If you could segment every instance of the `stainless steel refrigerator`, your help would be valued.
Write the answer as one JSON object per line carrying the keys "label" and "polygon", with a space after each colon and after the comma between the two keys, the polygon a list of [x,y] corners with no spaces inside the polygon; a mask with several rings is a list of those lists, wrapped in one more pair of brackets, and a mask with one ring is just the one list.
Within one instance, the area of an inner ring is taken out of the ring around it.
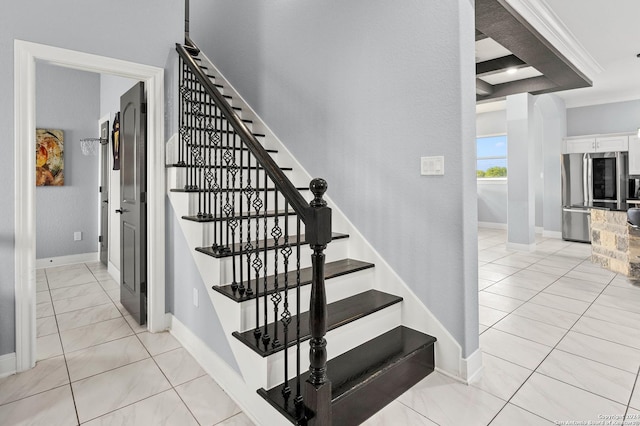
{"label": "stainless steel refrigerator", "polygon": [[590,207],[613,208],[619,208],[627,200],[628,160],[626,152],[605,152],[603,153],[585,153],[563,154],[562,159],[562,236],[565,240],[585,242],[590,242]]}

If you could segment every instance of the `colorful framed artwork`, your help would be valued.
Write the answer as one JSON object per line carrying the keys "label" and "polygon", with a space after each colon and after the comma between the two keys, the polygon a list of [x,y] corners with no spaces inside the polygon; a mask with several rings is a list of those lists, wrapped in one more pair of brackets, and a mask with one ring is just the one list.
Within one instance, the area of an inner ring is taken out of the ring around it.
{"label": "colorful framed artwork", "polygon": [[64,186],[64,135],[63,130],[47,129],[36,129],[36,186]]}

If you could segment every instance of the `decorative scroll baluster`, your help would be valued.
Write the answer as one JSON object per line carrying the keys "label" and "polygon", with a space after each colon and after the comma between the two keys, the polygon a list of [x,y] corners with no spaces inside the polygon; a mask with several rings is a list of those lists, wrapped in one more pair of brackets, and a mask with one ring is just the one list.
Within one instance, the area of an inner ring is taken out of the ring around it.
{"label": "decorative scroll baluster", "polygon": [[185,86],[184,87],[185,77],[186,70],[185,72],[186,65],[181,57],[179,62],[180,74],[180,100],[179,104],[180,124],[180,140],[178,143],[177,151],[178,149],[176,165],[179,166],[185,166],[183,154],[185,141],[182,132],[185,127],[186,116],[185,105],[185,100],[183,94],[183,90],[187,90]]}
{"label": "decorative scroll baluster", "polygon": [[279,225],[278,198],[278,192],[274,189],[274,207],[275,213],[274,222],[274,226],[271,231],[271,235],[274,240],[274,292],[272,293],[271,300],[274,306],[274,332],[272,344],[272,348],[277,348],[280,344],[278,337],[278,315],[279,305],[282,299],[282,297],[279,286],[278,267],[278,256],[280,239],[282,235],[282,230]]}
{"label": "decorative scroll baluster", "polygon": [[[251,237],[251,203],[252,197],[255,192],[251,181],[251,155],[247,155],[247,181],[243,191],[245,195],[247,204],[247,231],[245,244],[244,248],[246,259],[247,282],[246,295],[250,297],[254,294],[251,284],[251,258],[254,252]],[[257,284],[256,286],[256,292],[257,290]]]}
{"label": "decorative scroll baluster", "polygon": [[[267,259],[268,255],[267,251],[268,217],[268,188],[267,182],[268,182],[266,170],[264,171],[264,184],[263,182],[264,189],[264,226],[263,233],[264,237],[263,244],[263,252],[264,256],[263,261],[263,275],[265,282],[265,291],[266,289],[266,279],[268,276],[268,263]],[[266,348],[270,341],[270,336],[268,332],[268,299],[267,299],[266,290],[263,298],[264,304],[263,310],[264,320],[264,330],[262,334],[262,342]]]}
{"label": "decorative scroll baluster", "polygon": [[[257,341],[260,338],[262,333],[260,329],[260,299],[257,295],[259,292],[259,287],[260,273],[262,265],[262,261],[260,258],[260,249],[259,245],[260,233],[260,213],[263,203],[260,197],[260,193],[258,189],[256,189],[256,197],[253,202],[253,206],[255,211],[255,243],[254,258],[252,263],[255,273],[256,303],[256,325],[254,331],[254,335]],[[256,185],[259,189],[260,182],[259,181],[259,175],[260,171],[258,165],[256,165],[256,171],[255,175]],[[263,279],[263,297],[266,297],[267,287],[267,281],[266,276]]]}
{"label": "decorative scroll baluster", "polygon": [[289,266],[289,258],[292,254],[292,250],[289,243],[289,205],[285,200],[284,221],[284,243],[281,250],[283,256],[284,266],[284,287],[283,291],[284,295],[283,311],[281,316],[281,320],[283,325],[284,345],[284,381],[285,385],[282,392],[286,400],[292,392],[289,386],[288,373],[289,360],[288,355],[289,338],[288,333],[291,320],[291,314],[289,310],[289,282],[288,278]]}
{"label": "decorative scroll baluster", "polygon": [[[239,160],[240,166],[235,169],[239,171],[239,186],[237,191],[238,205],[239,209],[237,213],[241,219],[238,221],[239,225],[239,234],[238,247],[240,247],[239,254],[239,260],[238,264],[239,272],[239,285],[238,290],[241,296],[247,291],[244,285],[244,263],[242,259],[246,252],[247,251],[243,249],[242,244],[244,237],[244,220],[242,220],[243,214],[243,204],[242,195],[244,186],[243,179],[244,158],[243,154],[244,150],[236,145],[237,138],[234,130],[233,136],[234,138],[234,153],[236,149],[239,151]],[[236,190],[235,185],[234,187],[234,193]]]}

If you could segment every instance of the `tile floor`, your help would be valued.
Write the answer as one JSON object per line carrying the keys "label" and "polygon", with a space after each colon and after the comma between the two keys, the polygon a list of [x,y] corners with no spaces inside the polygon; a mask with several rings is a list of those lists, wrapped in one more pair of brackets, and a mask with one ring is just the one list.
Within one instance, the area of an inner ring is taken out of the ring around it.
{"label": "tile floor", "polygon": [[[484,374],[469,387],[442,374],[434,372],[365,423],[371,425],[544,425],[549,424],[640,425],[640,389],[635,389],[640,367],[640,286],[589,262],[590,246],[539,237],[534,253],[507,251],[505,231],[479,229],[479,295],[480,345],[483,352]],[[0,424],[104,424],[251,425],[249,420],[169,333],[149,334],[132,321],[118,301],[118,286],[98,263],[38,270],[38,366],[27,372],[0,380]]]}
{"label": "tile floor", "polygon": [[253,424],[169,333],[151,334],[134,322],[119,302],[119,286],[109,275],[102,264],[96,262],[37,270],[37,366],[26,372],[0,379],[0,425],[161,425],[204,425],[247,426]]}
{"label": "tile floor", "polygon": [[506,250],[506,231],[479,229],[479,300],[480,346],[483,352],[484,374],[469,387],[437,372],[430,375],[368,421],[367,425],[547,425],[551,424],[640,425],[640,385],[636,386],[640,364],[640,286],[635,286],[624,277],[610,272],[590,262],[590,245],[538,237],[536,251],[529,253]]}

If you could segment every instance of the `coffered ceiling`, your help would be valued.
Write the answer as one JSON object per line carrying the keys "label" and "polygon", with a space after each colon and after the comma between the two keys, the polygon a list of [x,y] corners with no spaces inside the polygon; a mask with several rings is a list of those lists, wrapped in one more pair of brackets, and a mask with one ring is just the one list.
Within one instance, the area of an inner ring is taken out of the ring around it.
{"label": "coffered ceiling", "polygon": [[476,0],[476,89],[477,101],[482,102],[500,99],[512,94],[523,93],[541,94],[591,86],[593,82],[574,65],[504,0]]}

